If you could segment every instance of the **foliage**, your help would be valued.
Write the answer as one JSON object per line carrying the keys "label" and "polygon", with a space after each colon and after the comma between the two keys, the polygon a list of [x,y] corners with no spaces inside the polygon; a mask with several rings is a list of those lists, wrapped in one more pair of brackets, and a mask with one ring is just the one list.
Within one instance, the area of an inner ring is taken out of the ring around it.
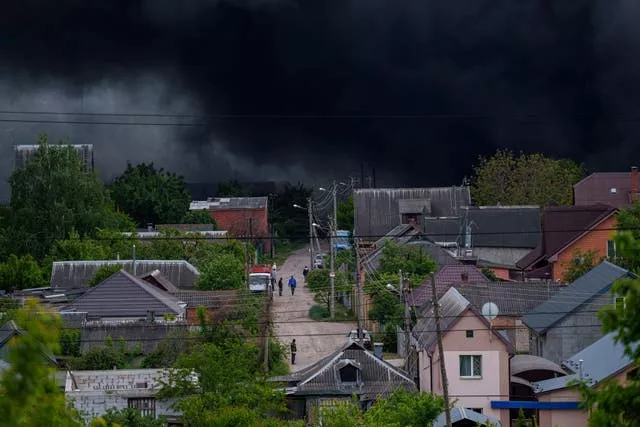
{"label": "foliage", "polygon": [[87,287],[93,287],[101,283],[105,280],[110,277],[114,274],[121,270],[122,267],[119,265],[105,265],[96,270],[90,281],[88,282]]}
{"label": "foliage", "polygon": [[314,303],[309,310],[309,317],[313,320],[317,320],[315,321],[326,319],[330,317],[330,313],[329,310],[326,305],[315,304]]}
{"label": "foliage", "polygon": [[187,251],[188,245],[194,242],[181,239],[184,234],[179,230],[166,228],[161,230],[158,237],[151,238],[138,246],[138,252],[140,259],[155,259],[174,260],[187,259],[188,255]]}
{"label": "foliage", "polygon": [[192,351],[198,343],[197,338],[187,331],[179,329],[169,333],[166,338],[159,343],[155,350],[145,356],[140,365],[142,369],[153,368],[163,368],[173,366],[177,360],[180,354],[186,354]]}
{"label": "foliage", "polygon": [[620,210],[616,217],[617,229],[614,240],[616,247],[616,256],[613,262],[625,268],[635,272],[640,272],[640,203],[637,203],[630,207]]}
{"label": "foliage", "polygon": [[490,158],[480,157],[479,162],[474,168],[474,175],[471,188],[474,205],[517,205],[532,204],[544,206],[557,205],[571,205],[573,197],[573,185],[584,176],[584,167],[569,160],[548,158],[540,154],[526,154],[522,152],[517,156],[511,151],[507,149],[499,150]]}
{"label": "foliage", "polygon": [[301,210],[294,207],[294,203],[306,207],[306,202],[312,193],[312,189],[304,187],[301,183],[294,185],[287,183],[282,191],[278,192],[273,199],[272,209],[270,209],[270,223],[274,225],[274,230],[279,238],[285,238],[294,241],[308,241],[309,231],[308,217],[306,213]]}
{"label": "foliage", "polygon": [[[594,389],[585,384],[578,385],[584,401],[586,407],[590,412],[589,425],[601,427],[635,427],[640,425],[640,375],[629,375],[625,384],[621,384],[614,380],[599,384],[598,388]],[[605,333],[615,332],[615,340],[624,345],[625,352],[637,365],[640,361],[640,330],[640,279],[622,279],[615,282],[612,288],[612,293],[617,297],[623,297],[625,303],[605,307],[599,314]],[[631,246],[637,248],[639,243],[629,231],[623,231],[624,237]],[[639,262],[636,257],[634,263]]]}
{"label": "foliage", "polygon": [[354,199],[352,195],[344,202],[338,202],[337,207],[337,211],[336,215],[337,219],[338,229],[344,230],[348,230],[353,232],[354,228]]}
{"label": "foliage", "polygon": [[186,212],[181,222],[183,224],[213,224],[213,230],[217,228],[215,220],[207,209],[203,209],[201,210],[190,210]]}
{"label": "foliage", "polygon": [[[319,303],[323,304],[329,308],[331,297],[330,273],[328,269],[317,269],[309,272],[307,279],[306,286],[314,295],[314,300]],[[340,292],[349,292],[351,289],[346,276],[343,272],[335,272],[334,283],[334,295],[336,295]]]}
{"label": "foliage", "polygon": [[74,148],[67,145],[48,145],[47,136],[42,134],[39,141],[40,146],[24,167],[16,169],[9,178],[11,189],[11,227],[5,230],[5,243],[12,247],[12,252],[19,255],[30,253],[37,259],[41,259],[48,254],[55,241],[66,239],[72,230],[76,230],[79,234],[93,236],[99,228],[114,224],[114,212],[107,193],[98,177],[95,173],[85,174],[80,160]]}
{"label": "foliage", "polygon": [[46,282],[42,271],[31,255],[27,255],[19,257],[11,253],[6,262],[0,264],[0,289],[8,291],[18,289],[34,288],[39,287],[46,286]]}
{"label": "foliage", "polygon": [[238,180],[229,180],[227,181],[222,181],[218,183],[217,197],[244,197],[249,196],[249,191],[246,190]]}
{"label": "foliage", "polygon": [[285,360],[288,356],[288,346],[280,342],[274,338],[269,338],[269,351],[268,355],[269,359],[269,376],[285,375],[289,373],[289,369],[288,365]]}
{"label": "foliage", "polygon": [[112,408],[107,410],[105,414],[91,421],[90,427],[166,427],[166,421],[162,418],[156,419],[150,416],[143,416],[140,411],[132,408],[128,408],[120,409]]}
{"label": "foliage", "polygon": [[206,290],[242,289],[245,285],[245,266],[241,259],[229,253],[217,253],[210,257],[200,268],[200,275],[197,280],[196,285],[200,290]]}
{"label": "foliage", "polygon": [[491,281],[494,282],[496,282],[500,281],[496,274],[495,275],[494,271],[487,267],[481,269],[481,271],[483,275]]}
{"label": "foliage", "polygon": [[57,261],[74,260],[103,260],[109,258],[108,250],[102,243],[94,239],[82,238],[77,231],[72,230],[67,238],[62,240],[57,240],[53,245],[50,255],[52,259]]}
{"label": "foliage", "polygon": [[65,356],[69,356],[76,357],[80,356],[81,332],[79,329],[65,328],[61,329],[60,336],[60,347],[61,355]]}
{"label": "foliage", "polygon": [[392,427],[425,426],[431,425],[444,408],[444,400],[438,396],[423,392],[409,392],[402,388],[397,388],[386,398],[379,398],[369,410],[365,413],[360,409],[357,398],[343,402],[333,407],[324,408],[321,412],[322,425],[330,426],[347,427],[363,425],[375,427]]}
{"label": "foliage", "polygon": [[583,252],[579,249],[576,249],[563,277],[563,281],[566,283],[572,283],[580,277],[585,274],[601,262],[604,259],[598,255],[598,251],[590,250]]}
{"label": "foliage", "polygon": [[133,349],[129,349],[125,341],[121,338],[116,346],[111,338],[107,337],[103,346],[94,346],[80,356],[70,360],[70,366],[76,370],[98,370],[123,369],[129,367],[133,359],[142,353],[142,349],[140,345],[135,346]]}
{"label": "foliage", "polygon": [[355,252],[352,250],[342,250],[335,253],[334,264],[338,270],[341,266],[345,265],[348,273],[354,273],[356,267]]}
{"label": "foliage", "polygon": [[627,231],[632,234],[635,239],[640,239],[640,203],[636,203],[631,206],[626,208],[621,209],[616,216],[616,228],[620,231]]}
{"label": "foliage", "polygon": [[191,196],[184,183],[183,177],[167,172],[162,169],[156,169],[153,163],[141,163],[135,166],[128,164],[126,170],[108,187],[117,206],[131,217],[142,228],[148,224],[171,224],[180,222],[189,208]]}
{"label": "foliage", "polygon": [[[423,252],[421,247],[406,245],[401,246],[387,239],[383,248],[382,253],[379,272],[382,274],[397,275],[402,270],[403,276],[408,277],[410,282],[418,287],[430,274],[436,270],[436,264],[427,253]],[[398,281],[398,277],[391,283]]]}
{"label": "foliage", "polygon": [[56,315],[45,312],[34,300],[28,300],[24,308],[17,311],[15,318],[16,323],[25,333],[12,339],[6,359],[5,360],[12,366],[2,374],[0,381],[0,423],[7,426],[18,427],[45,426],[60,427],[73,427],[82,425],[79,415],[66,401],[54,377],[55,370],[47,364],[46,355],[59,353],[59,342],[60,320]]}

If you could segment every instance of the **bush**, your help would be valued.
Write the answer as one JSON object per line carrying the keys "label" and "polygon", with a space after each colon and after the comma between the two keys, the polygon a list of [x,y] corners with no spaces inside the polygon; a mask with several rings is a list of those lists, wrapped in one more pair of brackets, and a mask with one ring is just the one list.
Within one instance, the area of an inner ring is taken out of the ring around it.
{"label": "bush", "polygon": [[309,313],[309,317],[313,320],[322,320],[326,319],[330,317],[330,313],[328,309],[325,305],[315,304],[310,308]]}

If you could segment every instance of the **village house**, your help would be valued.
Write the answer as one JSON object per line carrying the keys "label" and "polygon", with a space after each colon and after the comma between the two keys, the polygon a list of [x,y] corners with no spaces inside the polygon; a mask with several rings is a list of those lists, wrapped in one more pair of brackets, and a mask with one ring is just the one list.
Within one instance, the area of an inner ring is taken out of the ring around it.
{"label": "village house", "polygon": [[593,252],[597,258],[615,258],[615,247],[612,236],[616,226],[616,217],[617,209],[608,205],[601,205],[553,207],[549,207],[544,210],[542,221],[542,238],[540,244],[532,251],[516,263],[517,267],[524,271],[526,279],[542,281],[547,280],[562,281],[571,263],[580,251],[582,255],[588,251]]}
{"label": "village house", "polygon": [[540,427],[553,427],[560,426],[567,427],[587,425],[589,414],[581,409],[581,398],[577,390],[572,387],[573,382],[580,380],[586,381],[590,387],[595,388],[608,381],[617,381],[624,384],[628,377],[637,373],[638,368],[630,357],[625,353],[623,345],[615,341],[615,333],[609,333],[561,363],[572,374],[533,383],[533,389],[539,403],[537,407]]}
{"label": "village house", "polygon": [[[443,356],[438,352],[435,317],[432,309],[423,312],[412,332],[418,354],[417,372],[420,390],[440,395],[443,393],[443,382],[440,369],[440,357],[444,358],[447,374],[449,395],[456,408],[465,408],[464,414],[470,411],[487,417],[483,424],[490,422],[496,425],[509,426],[509,410],[493,409],[490,402],[501,399],[508,400],[510,395],[510,359],[514,352],[512,344],[486,320],[477,309],[454,288],[450,288],[439,300],[443,350]],[[464,418],[468,421],[475,421],[476,416]],[[460,425],[466,425],[462,419]]]}
{"label": "village house", "polygon": [[639,185],[638,178],[639,180],[637,167],[631,167],[630,172],[620,172],[594,173],[584,178],[573,186],[574,196],[574,204],[577,206],[587,206],[595,204],[605,204],[620,209],[629,206],[638,200]]}
{"label": "village house", "polygon": [[523,317],[523,322],[531,331],[530,353],[558,363],[593,343],[602,337],[602,324],[598,316],[598,311],[605,306],[622,303],[622,299],[614,297],[611,292],[611,287],[616,280],[623,278],[637,278],[636,275],[607,261],[604,261],[566,287],[560,290]]}
{"label": "village house", "polygon": [[166,379],[166,371],[155,369],[135,369],[131,370],[77,371],[67,371],[64,392],[66,400],[74,405],[86,422],[103,415],[110,409],[121,410],[127,408],[139,410],[142,415],[154,418],[165,417],[169,427],[178,427],[183,425],[180,420],[180,413],[170,408],[174,401],[157,399],[156,395],[161,387],[161,380]]}
{"label": "village house", "polygon": [[282,383],[286,393],[287,405],[291,411],[294,419],[316,420],[322,407],[335,404],[341,401],[348,401],[355,395],[363,409],[368,409],[379,397],[386,397],[397,388],[403,388],[410,391],[417,389],[414,381],[409,378],[407,374],[388,363],[356,342],[347,342],[339,349],[330,355],[307,367],[288,375],[270,378],[269,381]]}
{"label": "village house", "polygon": [[248,237],[253,238],[253,243],[257,249],[259,255],[264,254],[269,254],[271,250],[271,236],[268,218],[268,197],[221,197],[219,198],[212,198],[202,201],[192,201],[189,209],[193,211],[198,210],[204,210],[208,211],[216,222],[219,229],[226,230],[229,237]]}
{"label": "village house", "polygon": [[[8,320],[0,329],[0,370],[8,369],[10,365],[5,360],[9,351],[9,346],[12,339],[23,335],[26,333],[12,320]],[[50,354],[42,354],[44,361],[49,365],[55,367],[59,364],[55,356]]]}
{"label": "village house", "polygon": [[464,207],[459,210],[459,215],[450,217],[424,217],[424,236],[447,250],[458,259],[467,264],[471,264],[490,269],[499,280],[522,280],[516,265],[518,261],[538,246],[541,237],[540,208],[536,206],[482,206],[478,207]]}

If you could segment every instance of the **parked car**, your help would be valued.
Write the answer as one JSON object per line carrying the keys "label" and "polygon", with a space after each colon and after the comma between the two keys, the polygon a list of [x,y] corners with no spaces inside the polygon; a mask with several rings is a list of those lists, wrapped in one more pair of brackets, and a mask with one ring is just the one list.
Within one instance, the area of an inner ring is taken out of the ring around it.
{"label": "parked car", "polygon": [[361,338],[358,338],[358,331],[359,330],[355,329],[350,331],[347,335],[349,341],[359,342],[362,343],[365,348],[371,350],[372,348],[372,344],[371,337],[370,333],[366,330],[362,329],[361,332]]}
{"label": "parked car", "polygon": [[318,254],[316,254],[314,258],[314,266],[312,266],[316,269],[321,269],[325,267],[325,260],[326,254],[322,253]]}

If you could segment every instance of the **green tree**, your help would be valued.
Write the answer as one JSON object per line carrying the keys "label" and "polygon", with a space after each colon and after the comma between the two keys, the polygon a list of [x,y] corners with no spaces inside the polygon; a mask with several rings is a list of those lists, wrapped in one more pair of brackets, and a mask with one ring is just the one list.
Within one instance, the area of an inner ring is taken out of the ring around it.
{"label": "green tree", "polygon": [[200,275],[197,280],[196,285],[200,290],[206,290],[242,289],[245,285],[245,267],[242,260],[230,253],[217,253],[208,258],[200,267]]}
{"label": "green tree", "polygon": [[337,205],[337,213],[336,215],[337,219],[338,229],[353,231],[354,229],[354,200],[353,196],[349,196],[349,198],[344,202],[339,202]]}
{"label": "green tree", "polygon": [[46,286],[46,282],[42,271],[31,255],[26,255],[21,257],[11,254],[5,263],[0,264],[0,289],[7,291]]}
{"label": "green tree", "polygon": [[156,169],[153,163],[142,163],[135,166],[128,164],[126,170],[108,187],[116,204],[122,211],[127,213],[139,226],[144,227],[149,223],[156,224],[164,224],[179,223],[189,208],[191,196],[185,186],[183,177],[167,172],[162,169]]}
{"label": "green tree", "polygon": [[573,257],[569,263],[562,280],[566,283],[572,283],[592,269],[597,265],[602,262],[603,258],[599,256],[597,251],[593,250],[581,251],[579,248],[574,251]]}
{"label": "green tree", "polygon": [[110,277],[114,274],[122,269],[122,265],[105,265],[96,270],[91,279],[86,286],[93,287],[101,283],[105,280]]}
{"label": "green tree", "polygon": [[50,254],[50,258],[57,261],[74,260],[102,260],[110,258],[108,249],[99,241],[85,237],[83,238],[73,229],[65,240],[58,240],[54,243]]}
{"label": "green tree", "polygon": [[479,163],[474,168],[474,175],[472,179],[472,199],[476,205],[513,205],[534,204],[543,206],[558,205],[571,205],[573,196],[573,185],[584,176],[584,167],[566,159],[554,159],[546,157],[541,154],[526,154],[521,152],[518,156],[508,149],[498,150],[491,158],[479,157]]}
{"label": "green tree", "polygon": [[[309,272],[307,279],[306,285],[309,290],[314,293],[314,299],[317,303],[325,305],[330,310],[331,292],[329,269],[317,269]],[[334,294],[336,295],[340,292],[348,292],[351,290],[346,275],[342,272],[335,272],[334,285]]]}
{"label": "green tree", "polygon": [[[640,375],[629,375],[625,384],[621,384],[615,380],[599,384],[597,390],[584,384],[580,385],[579,389],[584,400],[585,408],[590,410],[589,425],[595,427],[640,427]],[[624,304],[617,304],[606,307],[600,312],[599,316],[603,322],[603,329],[605,333],[614,332],[616,340],[624,345],[625,352],[636,364],[640,363],[640,304],[640,279],[623,279],[615,282],[611,290],[615,296],[624,298]],[[616,237],[616,244],[626,240],[634,249],[638,247],[638,242],[630,231],[622,231]],[[622,250],[627,249],[623,243]],[[628,253],[623,255],[630,256]]]}
{"label": "green tree", "polygon": [[249,196],[249,193],[242,185],[238,180],[229,180],[227,181],[222,181],[218,183],[217,197],[244,197]]}
{"label": "green tree", "polygon": [[157,419],[151,416],[143,416],[139,410],[131,408],[117,409],[113,408],[107,410],[105,414],[100,417],[96,418],[91,421],[90,427],[165,427],[167,424],[165,419],[161,417]]}
{"label": "green tree", "polygon": [[380,266],[379,270],[381,274],[391,275],[396,275],[396,279],[389,283],[396,283],[399,279],[398,274],[401,270],[403,275],[409,278],[411,284],[418,286],[433,272],[436,270],[436,264],[427,253],[423,252],[420,246],[405,245],[401,246],[387,239],[383,248],[380,260]]}
{"label": "green tree", "polygon": [[489,268],[485,267],[486,268],[482,268],[482,274],[491,281],[493,282],[497,282],[500,280],[499,279],[495,273],[494,271]]}
{"label": "green tree", "polygon": [[167,260],[188,259],[187,247],[194,242],[181,238],[186,236],[178,230],[168,228],[160,231],[159,236],[145,241],[138,246],[139,250],[139,255],[141,259],[152,259]]}
{"label": "green tree", "polygon": [[218,228],[217,227],[215,219],[213,218],[208,210],[204,209],[202,210],[190,210],[186,212],[181,222],[181,223],[186,224],[212,224],[214,229]]}
{"label": "green tree", "polygon": [[48,254],[55,241],[66,239],[72,230],[76,230],[79,234],[93,236],[98,229],[114,223],[115,214],[108,196],[101,182],[95,173],[85,174],[80,160],[75,150],[70,146],[48,144],[46,135],[41,135],[39,147],[24,167],[16,169],[9,178],[11,189],[11,226],[5,230],[5,244],[9,245],[16,254],[31,254],[37,259],[41,259]]}
{"label": "green tree", "polygon": [[47,364],[47,355],[59,353],[59,342],[60,320],[56,315],[46,312],[33,300],[28,300],[24,309],[18,310],[15,317],[16,324],[26,333],[12,339],[6,360],[10,364],[10,368],[2,373],[0,380],[0,425],[16,427],[48,426],[57,427],[79,427],[83,425],[78,413],[68,404],[55,379],[55,370]]}
{"label": "green tree", "polygon": [[294,204],[306,207],[307,199],[312,195],[312,189],[306,187],[302,184],[292,185],[287,183],[283,190],[279,191],[274,198],[269,213],[271,215],[270,222],[274,226],[274,230],[280,238],[288,239],[300,242],[307,242],[309,234],[309,226],[307,214],[303,211],[294,207]]}

